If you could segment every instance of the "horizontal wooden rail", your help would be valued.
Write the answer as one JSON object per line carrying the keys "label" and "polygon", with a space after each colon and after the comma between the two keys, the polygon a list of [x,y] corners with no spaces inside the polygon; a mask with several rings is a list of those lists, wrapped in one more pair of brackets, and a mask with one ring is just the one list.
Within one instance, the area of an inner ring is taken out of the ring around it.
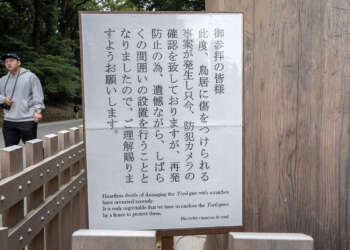
{"label": "horizontal wooden rail", "polygon": [[85,170],[81,170],[79,174],[73,177],[71,181],[64,185],[60,187],[60,190],[51,196],[48,197],[43,204],[34,210],[27,214],[26,218],[23,221],[13,228],[9,230],[9,249],[14,250],[18,250],[22,249],[50,222],[66,204],[70,202],[72,199],[80,190],[85,184],[86,181]]}
{"label": "horizontal wooden rail", "polygon": [[0,214],[15,204],[44,184],[72,165],[80,160],[84,157],[84,142],[81,142],[51,157],[49,157],[39,163],[27,168],[16,174],[0,181]]}

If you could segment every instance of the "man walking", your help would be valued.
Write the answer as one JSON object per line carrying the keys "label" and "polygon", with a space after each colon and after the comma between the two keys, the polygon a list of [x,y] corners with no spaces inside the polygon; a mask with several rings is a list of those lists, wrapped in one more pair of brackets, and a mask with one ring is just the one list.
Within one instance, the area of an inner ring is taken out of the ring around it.
{"label": "man walking", "polygon": [[36,75],[28,70],[20,67],[21,63],[20,57],[13,53],[8,53],[1,58],[5,63],[5,67],[9,72],[0,79],[0,103],[3,108],[4,113],[3,134],[6,148],[7,147],[18,144],[21,139],[24,143],[37,137],[37,124],[42,118],[41,110],[45,108],[42,87],[40,81]]}

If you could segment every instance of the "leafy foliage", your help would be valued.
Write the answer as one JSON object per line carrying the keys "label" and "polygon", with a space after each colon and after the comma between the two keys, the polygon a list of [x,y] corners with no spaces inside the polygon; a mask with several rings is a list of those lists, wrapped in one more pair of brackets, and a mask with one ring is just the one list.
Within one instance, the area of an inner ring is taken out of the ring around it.
{"label": "leafy foliage", "polygon": [[[0,0],[0,55],[10,52],[16,52],[22,59],[23,66],[37,74],[43,85],[47,103],[54,104],[75,100],[81,98],[80,87],[80,50],[78,18],[78,11],[85,10],[119,11],[144,10],[204,10],[204,0],[19,0]],[[0,67],[0,75],[4,75],[6,71],[5,67]]]}
{"label": "leafy foliage", "polygon": [[131,0],[132,3],[135,4],[138,10],[148,10],[173,11],[177,10],[178,11],[201,11],[205,9],[205,1],[203,0]]}
{"label": "leafy foliage", "polygon": [[25,64],[24,67],[29,68],[34,73],[41,79],[42,85],[49,104],[55,104],[70,101],[79,93],[80,87],[80,76],[79,69],[75,66],[71,64],[70,60],[61,56],[44,55],[37,58],[34,62]]}

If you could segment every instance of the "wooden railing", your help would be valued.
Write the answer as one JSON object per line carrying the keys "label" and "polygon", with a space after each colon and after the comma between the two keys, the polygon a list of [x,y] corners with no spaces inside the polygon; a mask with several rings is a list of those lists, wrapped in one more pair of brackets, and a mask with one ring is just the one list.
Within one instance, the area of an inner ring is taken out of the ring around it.
{"label": "wooden railing", "polygon": [[[0,213],[2,217],[3,227],[0,227],[0,250],[18,250],[26,248],[30,250],[71,250],[72,233],[79,229],[88,228],[87,195],[86,180],[85,155],[83,137],[83,127],[74,128],[45,136],[43,140],[37,139],[29,141],[25,144],[25,147],[15,146],[0,149],[0,158],[1,162],[0,173]],[[25,153],[25,163],[22,161]]]}

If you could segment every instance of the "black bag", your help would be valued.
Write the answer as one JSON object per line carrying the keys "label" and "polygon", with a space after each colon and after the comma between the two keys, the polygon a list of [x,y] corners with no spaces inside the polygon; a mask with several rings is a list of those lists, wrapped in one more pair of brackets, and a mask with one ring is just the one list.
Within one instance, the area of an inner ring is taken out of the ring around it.
{"label": "black bag", "polygon": [[5,103],[1,104],[0,103],[0,107],[6,110],[10,110],[11,106],[10,106]]}

